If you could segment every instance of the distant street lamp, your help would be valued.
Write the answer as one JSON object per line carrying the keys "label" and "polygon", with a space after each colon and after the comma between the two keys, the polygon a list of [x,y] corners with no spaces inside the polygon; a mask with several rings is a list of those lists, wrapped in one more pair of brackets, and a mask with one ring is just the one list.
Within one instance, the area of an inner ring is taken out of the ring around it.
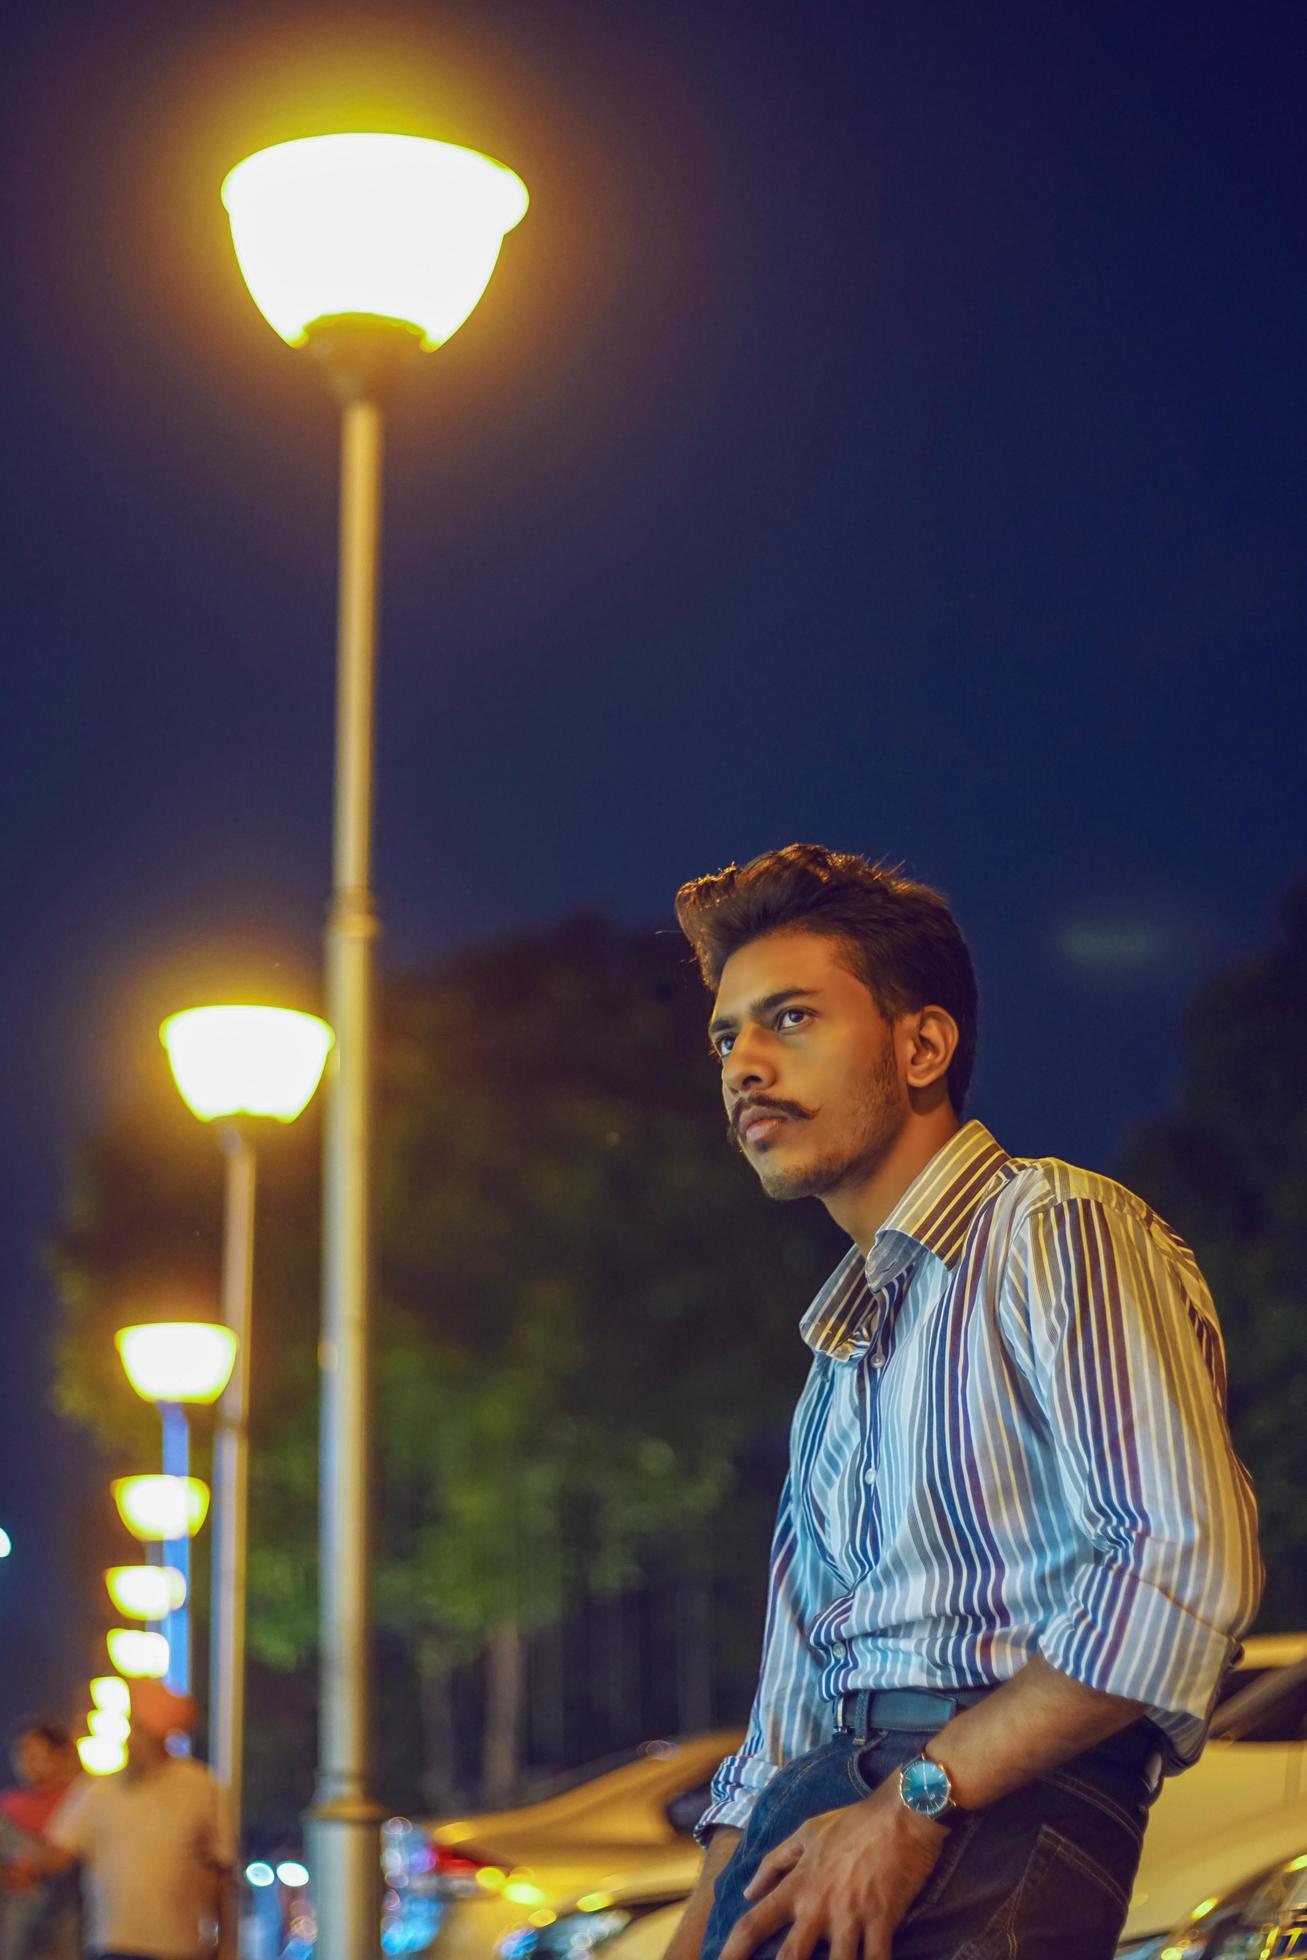
{"label": "distant street lamp", "polygon": [[117,1675],[95,1677],[90,1683],[90,1696],[95,1710],[127,1718],[130,1714],[130,1691],[125,1680]]}
{"label": "distant street lamp", "polygon": [[[119,1330],[114,1339],[128,1379],[138,1395],[157,1406],[162,1428],[164,1478],[189,1480],[190,1435],[186,1404],[212,1404],[225,1388],[237,1357],[237,1340],[230,1330],[214,1323],[172,1322],[141,1324]],[[191,1677],[189,1594],[190,1584],[190,1531],[181,1531],[167,1539],[163,1565],[174,1570],[181,1583],[175,1603],[168,1609],[166,1634],[170,1651],[167,1683],[179,1693],[190,1693]],[[134,1617],[153,1617],[122,1607]]]}
{"label": "distant street lamp", "polygon": [[142,1542],[171,1544],[183,1537],[193,1537],[203,1525],[208,1510],[209,1494],[207,1486],[199,1479],[188,1476],[145,1474],[113,1480],[111,1490],[121,1518],[128,1530]]}
{"label": "distant street lamp", "polygon": [[184,1574],[178,1568],[158,1565],[131,1565],[110,1568],[104,1576],[111,1601],[118,1612],[129,1618],[150,1621],[165,1620],[185,1603],[187,1590]]}
{"label": "distant street lamp", "polygon": [[226,1161],[222,1292],[225,1332],[237,1348],[237,1361],[220,1412],[214,1448],[216,1502],[210,1635],[210,1733],[214,1773],[226,1792],[232,1827],[239,1841],[243,1772],[249,1392],[251,1362],[256,1160],[249,1133],[249,1118],[293,1123],[314,1095],[335,1037],[321,1018],[293,1010],[251,1005],[215,1005],[189,1009],[165,1019],[159,1032],[180,1094],[198,1119],[213,1123]]}
{"label": "distant street lamp", "polygon": [[124,1744],[106,1737],[89,1735],[78,1739],[76,1746],[82,1768],[88,1775],[99,1776],[117,1773],[126,1763],[126,1749]]}
{"label": "distant street lamp", "polygon": [[528,192],[514,172],[475,151],[409,136],[354,133],[314,137],[272,146],[238,164],[221,187],[237,258],[255,303],[281,338],[318,358],[342,407],[334,890],[327,931],[327,1010],[337,1035],[325,1130],[321,1462],[320,1638],[322,1677],[319,1760],[311,1830],[321,1960],[354,1960],[376,1949],[381,1808],[373,1800],[368,1711],[370,1608],[368,1597],[372,1058],[372,949],[378,930],[370,887],[374,676],[380,524],[382,403],[398,371],[420,351],[438,348],[466,320],[491,278],[504,237],[525,215]]}
{"label": "distant street lamp", "polygon": [[162,1679],[170,1673],[170,1645],[164,1634],[133,1629],[114,1628],[106,1635],[106,1644],[111,1662],[126,1679]]}

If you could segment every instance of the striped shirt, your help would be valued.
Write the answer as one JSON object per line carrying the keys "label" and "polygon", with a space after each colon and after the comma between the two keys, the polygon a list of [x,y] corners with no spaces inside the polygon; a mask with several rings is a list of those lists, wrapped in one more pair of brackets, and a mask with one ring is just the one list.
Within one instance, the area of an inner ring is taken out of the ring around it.
{"label": "striped shirt", "polygon": [[924,1168],[879,1230],[865,1263],[855,1245],[816,1297],[800,1328],[815,1357],[792,1424],[790,1464],[775,1531],[759,1688],[743,1746],[720,1765],[699,1830],[742,1825],[777,1768],[830,1738],[839,1696],[864,1689],[999,1685],[1034,1655],[1091,1688],[1142,1702],[1163,1733],[1171,1772],[1198,1756],[1221,1680],[1258,1605],[1262,1582],[1253,1488],[1228,1436],[1223,1345],[1209,1294],[1190,1250],[1144,1202],[1110,1180],[1051,1159],[1014,1159],[974,1120],[960,1129]]}

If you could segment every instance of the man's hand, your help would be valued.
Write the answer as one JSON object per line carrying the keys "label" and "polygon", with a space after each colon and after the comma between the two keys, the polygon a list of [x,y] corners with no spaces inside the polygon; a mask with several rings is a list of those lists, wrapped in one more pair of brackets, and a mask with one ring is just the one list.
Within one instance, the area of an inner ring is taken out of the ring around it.
{"label": "man's hand", "polygon": [[722,1950],[721,1960],[746,1960],[757,1946],[787,1925],[791,1928],[779,1951],[778,1960],[807,1960],[817,1942],[828,1941],[831,1960],[857,1960],[860,1946],[864,1960],[889,1960],[892,1936],[927,1881],[949,1834],[946,1827],[912,1815],[898,1797],[895,1777],[865,1800],[808,1820],[762,1861],[744,1896],[759,1902],[740,1918]]}
{"label": "man's hand", "polygon": [[702,1943],[711,1913],[716,1879],[730,1861],[741,1837],[741,1832],[731,1827],[719,1827],[713,1831],[702,1865],[699,1879],[662,1960],[699,1960]]}

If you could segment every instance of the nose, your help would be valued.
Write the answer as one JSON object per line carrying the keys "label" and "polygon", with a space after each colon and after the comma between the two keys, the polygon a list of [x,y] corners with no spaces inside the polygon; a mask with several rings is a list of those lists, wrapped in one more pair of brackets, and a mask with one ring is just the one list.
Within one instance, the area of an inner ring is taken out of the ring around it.
{"label": "nose", "polygon": [[723,1085],[733,1100],[751,1091],[766,1090],[775,1084],[776,1072],[769,1054],[765,1036],[759,1031],[742,1029],[736,1037],[723,1068]]}

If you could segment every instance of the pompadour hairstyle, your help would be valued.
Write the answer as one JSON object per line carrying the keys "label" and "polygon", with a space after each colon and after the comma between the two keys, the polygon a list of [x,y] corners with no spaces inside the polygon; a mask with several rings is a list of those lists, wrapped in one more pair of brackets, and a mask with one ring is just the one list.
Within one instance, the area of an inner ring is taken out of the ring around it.
{"label": "pompadour hairstyle", "polygon": [[834,852],[818,845],[796,843],[685,883],[676,896],[676,917],[695,954],[705,986],[715,991],[728,958],[752,940],[783,931],[807,931],[839,940],[849,969],[866,987],[886,1020],[930,1004],[946,1009],[958,1025],[958,1043],[946,1080],[954,1112],[962,1114],[974,1067],[977,1019],[977,987],[969,950],[945,899],[938,892],[858,855]]}

